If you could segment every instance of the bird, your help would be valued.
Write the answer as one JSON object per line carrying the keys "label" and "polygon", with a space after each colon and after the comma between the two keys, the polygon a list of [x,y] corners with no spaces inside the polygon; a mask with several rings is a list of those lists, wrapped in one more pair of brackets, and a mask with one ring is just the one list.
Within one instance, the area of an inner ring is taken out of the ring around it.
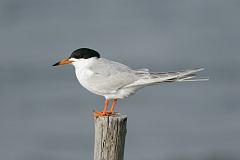
{"label": "bird", "polygon": [[[200,81],[209,80],[206,78],[201,78],[195,79],[196,73],[203,70],[205,68],[188,69],[175,72],[152,72],[145,68],[139,69],[133,69],[126,65],[121,63],[117,62],[104,58],[102,58],[98,52],[92,49],[88,48],[81,48],[72,52],[70,56],[59,61],[52,66],[56,66],[70,64],[74,65],[76,76],[81,85],[88,90],[93,93],[105,97],[105,103],[104,108],[102,112],[95,112],[95,116],[108,116],[114,114],[114,108],[117,103],[118,99],[122,99],[134,94],[140,89],[145,87],[164,83],[165,82],[171,82],[194,81]],[[113,100],[110,110],[108,110],[109,100]]]}

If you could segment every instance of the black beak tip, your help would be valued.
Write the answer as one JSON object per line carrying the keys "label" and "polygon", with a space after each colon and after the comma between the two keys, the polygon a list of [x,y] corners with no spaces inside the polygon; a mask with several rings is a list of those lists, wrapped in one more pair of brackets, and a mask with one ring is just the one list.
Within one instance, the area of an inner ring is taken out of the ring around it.
{"label": "black beak tip", "polygon": [[53,66],[57,66],[61,63],[58,62],[52,65]]}

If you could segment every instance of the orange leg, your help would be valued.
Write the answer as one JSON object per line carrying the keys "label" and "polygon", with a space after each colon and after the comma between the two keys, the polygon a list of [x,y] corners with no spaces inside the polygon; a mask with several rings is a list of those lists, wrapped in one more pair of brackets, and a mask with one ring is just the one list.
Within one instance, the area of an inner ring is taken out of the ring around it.
{"label": "orange leg", "polygon": [[107,110],[109,102],[109,101],[107,98],[105,101],[105,104],[103,112],[95,112],[95,116],[104,116],[108,115]]}
{"label": "orange leg", "polygon": [[104,109],[102,113],[105,115],[106,115],[109,102],[108,98],[107,100],[106,98],[105,103]]}
{"label": "orange leg", "polygon": [[111,108],[109,112],[111,115],[114,111],[114,108],[117,102],[117,101],[116,97],[113,101]]}

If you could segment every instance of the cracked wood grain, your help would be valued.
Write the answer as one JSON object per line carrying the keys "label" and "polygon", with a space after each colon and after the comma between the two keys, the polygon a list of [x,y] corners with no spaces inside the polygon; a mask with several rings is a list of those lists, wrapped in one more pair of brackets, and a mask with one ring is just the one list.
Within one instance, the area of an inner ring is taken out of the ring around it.
{"label": "cracked wood grain", "polygon": [[108,116],[94,117],[95,129],[95,135],[94,156],[94,160],[123,160],[124,156],[124,150],[125,140],[127,129],[126,130],[127,119],[127,115],[116,114],[114,115]]}

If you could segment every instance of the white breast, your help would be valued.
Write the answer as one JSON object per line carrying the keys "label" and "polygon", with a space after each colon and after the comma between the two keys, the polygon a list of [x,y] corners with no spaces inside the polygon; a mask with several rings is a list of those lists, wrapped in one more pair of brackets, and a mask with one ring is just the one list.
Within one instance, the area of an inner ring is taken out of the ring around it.
{"label": "white breast", "polygon": [[78,80],[82,86],[91,92],[95,93],[96,94],[104,96],[104,94],[96,90],[96,86],[95,88],[94,84],[89,83],[91,79],[93,74],[94,74],[94,72],[86,68],[87,69],[82,70],[76,69],[75,72]]}
{"label": "white breast", "polygon": [[91,69],[88,68],[96,61],[96,58],[91,58],[87,59],[82,59],[76,60],[76,58],[74,63],[73,61],[73,64],[75,68],[75,70],[76,76],[81,85],[85,88],[91,92],[96,93],[94,94],[103,95],[94,89],[94,88],[95,87],[90,84],[89,85],[89,81],[94,73]]}

